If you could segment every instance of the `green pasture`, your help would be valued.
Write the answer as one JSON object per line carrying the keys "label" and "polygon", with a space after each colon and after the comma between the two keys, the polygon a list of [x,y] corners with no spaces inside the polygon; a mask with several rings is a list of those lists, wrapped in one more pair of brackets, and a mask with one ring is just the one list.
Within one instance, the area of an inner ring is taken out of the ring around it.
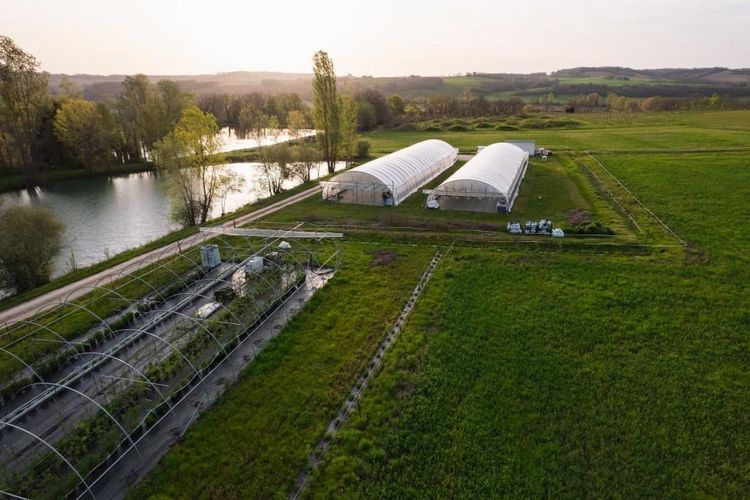
{"label": "green pasture", "polygon": [[550,149],[554,152],[594,150],[595,151],[654,152],[694,150],[699,149],[737,149],[750,150],[750,131],[741,129],[722,129],[710,127],[664,125],[659,127],[643,126],[587,128],[581,129],[489,130],[476,130],[468,132],[438,131],[376,131],[366,135],[372,144],[372,152],[376,154],[384,154],[427,139],[441,139],[460,149],[462,153],[475,153],[477,146],[510,140],[533,140],[539,145]]}
{"label": "green pasture", "polygon": [[442,264],[414,316],[357,412],[348,422],[307,491],[308,496],[348,498],[421,497],[740,497],[750,488],[750,435],[746,410],[750,403],[750,313],[747,307],[750,221],[743,216],[750,193],[750,166],[746,154],[700,153],[675,155],[599,155],[600,161],[690,245],[680,261],[619,256],[596,257],[458,249]]}
{"label": "green pasture", "polygon": [[326,498],[664,497],[739,497],[750,488],[750,429],[746,410],[750,402],[750,320],[742,284],[722,284],[723,273],[698,265],[666,264],[610,257],[588,258],[456,249],[439,271],[379,376],[327,454],[325,464],[307,489],[309,497]]}

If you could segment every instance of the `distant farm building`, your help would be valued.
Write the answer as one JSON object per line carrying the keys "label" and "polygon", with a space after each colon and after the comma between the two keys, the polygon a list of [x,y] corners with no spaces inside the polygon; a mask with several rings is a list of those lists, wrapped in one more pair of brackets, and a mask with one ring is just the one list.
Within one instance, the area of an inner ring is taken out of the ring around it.
{"label": "distant farm building", "polygon": [[[527,152],[529,156],[534,156],[537,152],[536,145],[535,141],[523,140],[509,140],[503,142],[509,143],[517,146],[523,150],[523,151]],[[477,146],[477,153],[481,152],[486,146]]]}
{"label": "distant farm building", "polygon": [[425,184],[453,165],[456,160],[458,151],[444,141],[432,139],[420,142],[337,175],[328,181],[321,181],[323,200],[370,205],[398,205]]}
{"label": "distant farm building", "polygon": [[435,189],[423,191],[428,195],[428,206],[435,208],[484,212],[510,212],[517,197],[521,182],[527,170],[529,154],[516,145],[509,143],[497,143],[483,148],[480,152]]}

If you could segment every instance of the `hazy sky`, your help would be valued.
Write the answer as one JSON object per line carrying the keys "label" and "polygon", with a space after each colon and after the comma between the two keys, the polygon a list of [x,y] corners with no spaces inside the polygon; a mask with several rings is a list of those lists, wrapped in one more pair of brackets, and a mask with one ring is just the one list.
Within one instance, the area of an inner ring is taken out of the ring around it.
{"label": "hazy sky", "polygon": [[0,0],[0,33],[11,37],[24,49],[34,54],[48,72],[111,74],[115,73],[190,74],[243,70],[310,72],[312,54],[321,47],[332,55],[338,74],[407,75],[444,75],[470,71],[503,72],[549,71],[574,66],[616,65],[640,68],[713,66],[750,67],[750,0],[625,0],[613,1],[571,0],[335,0],[208,1],[182,0]]}

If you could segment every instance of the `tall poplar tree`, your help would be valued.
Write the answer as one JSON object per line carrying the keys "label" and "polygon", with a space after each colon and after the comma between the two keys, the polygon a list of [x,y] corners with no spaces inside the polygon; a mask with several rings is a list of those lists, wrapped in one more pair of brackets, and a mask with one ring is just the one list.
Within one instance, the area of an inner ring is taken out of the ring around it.
{"label": "tall poplar tree", "polygon": [[313,60],[313,117],[324,159],[327,164],[328,172],[333,174],[338,159],[340,134],[340,105],[336,88],[336,79],[333,62],[327,53],[321,50],[315,53]]}

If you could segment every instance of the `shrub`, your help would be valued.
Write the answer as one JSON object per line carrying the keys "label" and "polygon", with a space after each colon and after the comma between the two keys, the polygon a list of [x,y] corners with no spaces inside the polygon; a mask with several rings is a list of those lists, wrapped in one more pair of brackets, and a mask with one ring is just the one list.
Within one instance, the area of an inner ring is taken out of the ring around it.
{"label": "shrub", "polygon": [[545,122],[542,120],[534,118],[524,119],[519,125],[523,128],[537,129],[545,127]]}
{"label": "shrub", "polygon": [[451,131],[455,131],[459,132],[464,131],[468,131],[471,129],[465,125],[459,124],[455,124],[447,127],[446,130]]}
{"label": "shrub", "polygon": [[0,233],[3,237],[0,241],[0,284],[5,288],[11,288],[20,293],[48,282],[52,272],[52,260],[61,250],[64,226],[52,212],[43,208],[24,206],[16,206],[8,209],[0,217]]}
{"label": "shrub", "polygon": [[416,129],[417,128],[413,124],[409,122],[405,122],[393,128],[393,130],[398,131],[415,131]]}
{"label": "shrub", "polygon": [[422,129],[422,131],[429,132],[439,132],[443,130],[439,127],[435,125],[430,125]]}
{"label": "shrub", "polygon": [[366,139],[359,139],[356,144],[356,150],[357,158],[366,158],[369,154],[370,149],[371,145],[370,141]]}
{"label": "shrub", "polygon": [[568,127],[577,126],[581,123],[572,119],[549,119],[544,126],[547,128]]}
{"label": "shrub", "polygon": [[590,234],[611,235],[615,233],[608,227],[604,225],[599,221],[589,221],[591,222],[584,223],[571,227],[566,228],[564,231],[573,234]]}
{"label": "shrub", "polygon": [[572,209],[567,212],[567,222],[569,226],[573,227],[590,222],[591,220],[591,215],[589,211],[581,209]]}

